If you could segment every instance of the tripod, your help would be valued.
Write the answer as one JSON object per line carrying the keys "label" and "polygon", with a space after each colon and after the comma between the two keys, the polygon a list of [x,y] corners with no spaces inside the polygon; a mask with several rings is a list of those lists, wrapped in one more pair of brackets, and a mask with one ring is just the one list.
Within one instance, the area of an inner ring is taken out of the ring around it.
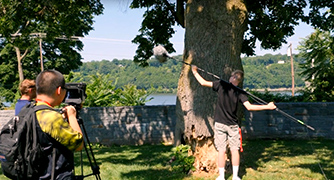
{"label": "tripod", "polygon": [[[90,141],[89,141],[85,127],[83,123],[83,121],[79,114],[79,112],[77,109],[77,119],[80,126],[82,130],[84,136],[86,140],[84,140],[84,146],[88,160],[92,170],[92,173],[87,175],[83,175],[83,162],[82,151],[80,152],[81,164],[81,175],[75,177],[76,180],[81,180],[88,176],[95,175],[96,179],[97,180],[101,180],[100,174],[99,167],[96,162],[92,149]],[[89,147],[89,152],[86,145],[86,141]]]}

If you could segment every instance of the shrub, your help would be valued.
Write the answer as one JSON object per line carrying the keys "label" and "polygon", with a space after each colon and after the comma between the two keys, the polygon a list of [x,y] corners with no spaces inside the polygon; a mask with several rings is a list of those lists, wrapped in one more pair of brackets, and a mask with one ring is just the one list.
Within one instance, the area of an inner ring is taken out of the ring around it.
{"label": "shrub", "polygon": [[173,170],[187,174],[188,173],[192,170],[193,172],[195,169],[195,167],[193,165],[195,158],[194,156],[189,156],[188,153],[189,149],[190,151],[190,146],[188,145],[182,145],[182,144],[173,148],[172,149],[172,160],[171,165],[173,169]]}

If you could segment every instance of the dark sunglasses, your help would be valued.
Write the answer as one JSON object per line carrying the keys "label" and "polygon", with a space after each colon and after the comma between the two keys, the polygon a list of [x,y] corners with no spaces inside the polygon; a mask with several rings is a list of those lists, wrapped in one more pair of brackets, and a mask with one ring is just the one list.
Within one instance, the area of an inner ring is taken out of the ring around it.
{"label": "dark sunglasses", "polygon": [[59,86],[63,89],[66,90],[68,89],[64,86]]}

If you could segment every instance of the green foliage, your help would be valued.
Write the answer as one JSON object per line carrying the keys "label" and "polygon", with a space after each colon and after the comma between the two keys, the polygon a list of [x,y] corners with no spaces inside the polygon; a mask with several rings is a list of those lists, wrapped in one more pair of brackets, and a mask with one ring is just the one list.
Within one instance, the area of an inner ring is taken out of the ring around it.
{"label": "green foliage", "polygon": [[171,165],[175,171],[182,172],[186,174],[190,171],[192,170],[193,172],[195,169],[195,167],[193,166],[195,159],[195,157],[193,156],[189,156],[188,153],[190,149],[190,147],[191,146],[182,144],[173,148],[172,149],[172,161]]}
{"label": "green foliage", "polygon": [[152,88],[160,92],[172,92],[176,93],[178,79],[180,74],[181,67],[181,56],[177,56],[174,60],[172,59],[162,64],[155,60],[149,60],[148,62],[151,66],[144,67],[140,67],[134,63],[130,60],[119,60],[115,59],[112,61],[102,60],[104,61],[94,61],[85,63],[77,70],[74,72],[80,72],[82,80],[86,81],[88,76],[92,74],[99,73],[102,75],[108,75],[108,79],[112,81],[117,79],[117,84],[114,85],[118,88],[121,88],[129,84],[135,85],[139,89],[145,89],[147,90]]}
{"label": "green foliage", "polygon": [[[292,84],[291,73],[291,60],[289,56],[277,54],[279,55],[276,55],[267,54],[263,56],[249,57],[242,58],[242,61],[245,73],[244,88],[255,89],[268,89],[287,88],[291,88]],[[294,69],[295,79],[294,77],[296,87],[305,87],[305,82],[303,76],[300,75],[301,69],[298,65],[305,60],[303,58],[294,56]],[[284,64],[278,64],[278,62],[284,62]]]}
{"label": "green foliage", "polygon": [[[293,96],[281,93],[277,93],[269,92],[266,88],[265,92],[253,91],[248,89],[247,91],[257,97],[267,102],[276,102],[274,103],[283,102],[303,102],[310,101],[309,98],[309,94],[306,93],[302,91],[298,92],[298,95]],[[258,103],[255,98],[250,97],[249,100],[252,103]]]}
{"label": "green foliage", "polygon": [[119,96],[120,90],[115,87],[109,80],[107,80],[108,75],[104,77],[98,74],[96,75],[91,76],[91,81],[87,84],[86,91],[87,97],[83,105],[86,107],[99,107],[116,106],[118,103]]}
{"label": "green foliage", "polygon": [[[175,52],[173,47],[169,40],[175,32],[172,26],[175,25],[176,20],[174,14],[169,11],[175,8],[174,3],[168,3],[168,1],[161,1],[157,4],[156,1],[151,1],[133,0],[129,8],[147,8],[147,9],[143,16],[143,20],[139,32],[141,33],[135,37],[131,42],[138,44],[138,48],[134,57],[134,62],[139,63],[140,66],[147,66],[149,65],[147,61],[153,54],[152,50],[155,46],[159,44],[163,44],[169,53]],[[151,23],[158,21],[160,23]]]}
{"label": "green foliage", "polygon": [[[0,5],[2,10],[0,12],[0,33],[7,41],[13,41],[14,46],[25,49],[35,43],[39,39],[35,38],[31,38],[32,33],[46,33],[45,38],[44,39],[49,42],[53,42],[53,40],[59,37],[82,36],[88,34],[91,29],[92,31],[93,16],[101,14],[103,10],[103,7],[99,0],[75,1],[70,0],[56,1],[47,1],[31,0],[29,1],[1,1]],[[18,32],[21,35],[13,40],[12,35]]]}
{"label": "green foliage", "polygon": [[72,39],[71,36],[83,36],[88,34],[92,28],[94,15],[99,15],[103,12],[103,7],[99,0],[75,1],[70,0],[56,1],[47,1],[31,0],[29,1],[0,1],[0,33],[1,37],[0,44],[0,88],[1,96],[6,98],[6,101],[13,101],[18,88],[19,80],[18,60],[17,59],[15,48],[18,47],[22,56],[26,50],[28,52],[21,61],[24,78],[35,79],[39,72],[41,71],[40,58],[39,40],[42,39],[42,49],[44,64],[44,69],[55,69],[65,74],[69,73],[71,70],[76,69],[81,65],[81,55],[77,52],[82,50],[84,44],[78,39]]}
{"label": "green foliage", "polygon": [[[259,1],[247,0],[243,2],[247,10],[248,18],[244,27],[245,34],[242,47],[242,53],[248,55],[254,55],[254,50],[256,46],[256,41],[259,41],[262,48],[275,50],[281,48],[282,43],[287,43],[286,39],[294,34],[294,27],[301,22],[309,23],[315,27],[319,27],[326,30],[334,29],[334,16],[330,13],[334,11],[334,7],[331,0],[326,0],[322,1],[316,0],[301,0],[297,1],[291,0]],[[147,61],[152,54],[152,49],[154,45],[160,44],[164,45],[169,53],[174,52],[172,45],[169,40],[174,33],[173,27],[177,21],[184,28],[184,19],[188,12],[184,12],[185,6],[185,1],[179,1],[173,2],[167,1],[145,0],[132,0],[130,8],[146,8],[139,35],[136,36],[133,42],[139,45],[134,59],[142,65],[148,65]],[[213,8],[214,3],[203,4],[204,8]],[[200,21],[193,26],[201,26]],[[226,19],[226,23],[231,21]],[[207,18],[216,18],[213,16]],[[151,23],[157,21],[160,23]]]}
{"label": "green foliage", "polygon": [[4,98],[2,97],[0,97],[0,110],[3,110],[5,106],[4,106],[3,102]]}
{"label": "green foliage", "polygon": [[271,49],[275,50],[280,48],[283,43],[287,43],[286,38],[294,34],[294,26],[298,25],[300,20],[305,21],[306,17],[303,10],[307,5],[305,0],[294,1],[290,0],[262,1],[245,0],[245,2],[248,12],[248,25],[249,27],[243,43],[243,53],[250,55],[254,55],[255,44],[257,40],[260,41],[261,47],[264,49]]}
{"label": "green foliage", "polygon": [[[6,101],[10,102],[14,101],[15,95],[18,90],[19,81],[18,77],[17,62],[15,58],[15,51],[14,51],[12,46],[10,45],[5,45],[7,46],[2,45],[0,40],[0,93],[2,97],[4,97]],[[31,74],[35,74],[32,71]],[[26,77],[29,78],[29,76]]]}
{"label": "green foliage", "polygon": [[147,99],[150,94],[146,90],[142,89],[137,89],[137,86],[133,85],[126,85],[123,87],[123,91],[120,92],[119,102],[121,105],[132,106],[141,106],[145,105],[145,103],[153,99],[154,98]]}
{"label": "green foliage", "polygon": [[329,0],[321,0],[323,1],[315,0],[309,0],[309,7],[310,7],[309,11],[309,15],[308,19],[310,23],[311,23],[313,27],[326,31],[330,31],[334,29],[334,13],[333,15],[334,10],[333,1]]}
{"label": "green foliage", "polygon": [[144,104],[152,99],[147,99],[150,94],[151,93],[143,89],[139,89],[134,85],[126,85],[120,89],[116,87],[117,82],[113,83],[110,79],[110,75],[102,75],[98,73],[94,75],[90,75],[87,77],[83,77],[80,72],[75,72],[65,76],[66,82],[82,82],[87,84],[86,91],[87,96],[84,102],[83,107],[98,107],[121,106],[139,106],[146,105]]}
{"label": "green foliage", "polygon": [[[102,60],[104,61],[98,61],[86,62],[77,70],[74,72],[80,72],[82,79],[87,81],[87,77],[97,72],[103,75],[109,75],[108,77],[110,81],[117,80],[116,88],[121,88],[128,84],[136,85],[140,89],[150,89],[154,92],[162,93],[171,92],[175,93],[178,85],[178,80],[182,65],[182,56],[177,56],[162,64],[157,61],[152,59],[147,62],[151,65],[144,68],[138,66],[129,60],[119,60],[115,59],[112,61]],[[285,55],[272,55],[268,54],[263,56],[249,57],[242,58],[245,73],[244,88],[255,89],[260,89],[291,88],[291,71],[290,58]],[[299,75],[300,70],[299,63],[304,61],[303,58],[294,57],[295,85],[297,87],[305,87],[305,82],[302,76]],[[278,64],[279,61],[284,61],[284,64]]]}
{"label": "green foliage", "polygon": [[[334,29],[334,8],[332,0],[325,0],[321,1],[317,0],[297,0],[299,1],[289,0],[261,1],[245,0],[242,5],[246,12],[248,18],[245,22],[245,28],[242,30],[245,34],[242,43],[242,48],[241,53],[248,55],[254,55],[255,44],[258,40],[262,48],[275,50],[280,48],[283,43],[287,43],[286,39],[294,34],[294,27],[301,22],[304,22],[320,29],[329,31]],[[167,1],[145,0],[132,0],[131,8],[146,8],[141,28],[139,31],[140,35],[136,36],[133,42],[139,45],[135,55],[134,60],[144,66],[148,65],[147,61],[152,54],[152,49],[155,45],[160,44],[164,45],[169,53],[174,51],[169,39],[174,32],[172,28],[176,21],[182,26],[184,21],[184,16],[193,12],[187,11],[184,14],[185,1],[179,1],[173,2]],[[284,65],[284,68],[278,67],[279,65],[268,62],[268,64],[259,62],[258,66],[253,66],[245,65],[246,78],[244,86],[252,89],[257,88],[273,88],[292,87],[289,78],[290,72],[288,64]],[[333,77],[332,58],[327,58],[327,72],[321,74],[319,78],[312,80],[311,88],[304,94],[311,94],[308,92],[314,92],[314,96],[307,98],[314,101],[333,100],[334,96],[333,85]],[[331,47],[334,43],[320,43],[322,48],[316,51],[322,51],[324,56],[332,50]],[[217,29],[222,28],[238,20],[236,17],[235,20],[228,19],[219,23],[215,24]],[[299,78],[296,75],[295,82],[298,87],[304,87],[303,75],[315,74],[310,72],[302,74]],[[211,9],[216,3],[204,3],[202,8]],[[236,48],[231,44],[224,42],[224,46],[218,48]],[[203,24],[199,22],[197,23],[192,23],[193,28],[199,27]],[[217,20],[214,15],[207,18],[213,21]],[[234,63],[232,58],[226,66],[229,66]],[[189,42],[197,42],[198,39],[186,41]],[[297,67],[295,75],[300,72]],[[222,42],[212,42],[212,44],[218,44]],[[260,77],[266,77],[266,79],[260,79]],[[216,12],[218,17],[220,12]],[[329,42],[333,38],[328,38]],[[213,66],[216,61],[212,61]],[[194,37],[189,36],[189,38],[198,38]],[[151,23],[158,21],[160,23]],[[236,57],[241,54],[235,54]],[[211,41],[215,41],[214,37]],[[191,4],[186,5],[191,7]],[[317,54],[320,58],[320,53]]]}
{"label": "green foliage", "polygon": [[301,42],[299,48],[300,52],[299,56],[304,58],[306,60],[300,66],[302,70],[302,75],[306,76],[306,80],[310,83],[306,90],[310,95],[310,99],[313,101],[334,101],[334,88],[333,90],[334,82],[334,53],[333,55],[334,47],[334,39],[333,35],[329,32],[324,32],[317,29],[316,31],[306,38]]}

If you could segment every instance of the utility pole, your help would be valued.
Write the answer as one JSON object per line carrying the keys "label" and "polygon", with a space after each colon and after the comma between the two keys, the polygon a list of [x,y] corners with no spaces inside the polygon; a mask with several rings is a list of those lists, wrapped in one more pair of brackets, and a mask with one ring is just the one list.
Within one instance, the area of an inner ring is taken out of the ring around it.
{"label": "utility pole", "polygon": [[[40,59],[41,71],[44,71],[43,52],[42,44],[43,38],[47,37],[46,36],[46,33],[31,33],[30,36],[30,38],[39,38]],[[27,48],[22,56],[20,53],[20,49],[17,47],[15,47],[15,50],[17,55],[18,63],[18,67],[19,77],[20,81],[23,81],[24,77],[23,75],[22,64],[22,60],[26,55],[28,53],[28,49]],[[79,41],[80,38],[84,38],[83,37],[77,36],[65,37],[67,36],[59,36],[61,37],[57,37],[54,39],[70,40],[75,41]],[[22,34],[18,32],[15,32],[17,33],[11,35],[13,39],[14,38],[21,36]],[[2,38],[2,34],[0,34],[0,38]]]}
{"label": "utility pole", "polygon": [[[43,53],[42,43],[43,39],[44,38],[46,37],[46,33],[33,33],[30,35],[38,36],[40,38],[39,41],[40,57],[41,72],[44,71]],[[78,41],[80,37],[81,38],[83,37],[73,36],[69,37],[71,38],[63,37],[56,37],[56,39],[71,40],[73,40]]]}
{"label": "utility pole", "polygon": [[292,47],[292,43],[290,43],[290,45],[288,47],[288,51],[287,55],[290,56],[291,64],[291,70],[292,84],[292,96],[294,96],[294,83],[295,85],[294,78],[294,67],[293,62]]}
{"label": "utility pole", "polygon": [[41,72],[44,71],[43,59],[42,46],[42,38],[40,34],[39,44],[40,52],[40,60],[41,68]]}

